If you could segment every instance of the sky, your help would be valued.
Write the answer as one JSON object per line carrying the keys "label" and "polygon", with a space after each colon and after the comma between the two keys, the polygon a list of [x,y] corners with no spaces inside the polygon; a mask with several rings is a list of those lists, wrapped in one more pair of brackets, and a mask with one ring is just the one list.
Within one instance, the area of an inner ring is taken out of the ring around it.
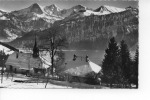
{"label": "sky", "polygon": [[138,1],[136,0],[127,0],[129,1],[125,0],[0,0],[0,10],[8,11],[12,11],[21,9],[26,8],[33,4],[34,3],[38,3],[39,5],[45,7],[43,6],[48,6],[52,4],[55,4],[60,8],[62,9],[67,8],[65,9],[70,8],[76,5],[80,4],[87,7],[95,9],[96,8],[100,7],[102,5],[106,5],[118,7],[123,8],[130,6],[134,7],[138,7]]}

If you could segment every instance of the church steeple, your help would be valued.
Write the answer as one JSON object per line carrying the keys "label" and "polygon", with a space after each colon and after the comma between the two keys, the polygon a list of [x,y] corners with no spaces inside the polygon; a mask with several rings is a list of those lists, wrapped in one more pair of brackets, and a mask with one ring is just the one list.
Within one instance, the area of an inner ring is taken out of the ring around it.
{"label": "church steeple", "polygon": [[36,38],[36,34],[35,36],[35,41],[33,49],[33,56],[34,58],[39,57],[39,50],[37,46]]}

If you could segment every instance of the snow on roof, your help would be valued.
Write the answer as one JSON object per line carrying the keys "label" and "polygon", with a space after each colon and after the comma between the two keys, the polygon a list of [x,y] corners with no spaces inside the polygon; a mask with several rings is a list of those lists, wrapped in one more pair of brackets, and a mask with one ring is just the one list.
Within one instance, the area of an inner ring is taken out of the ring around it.
{"label": "snow on roof", "polygon": [[1,45],[0,46],[0,50],[5,50],[3,51],[7,54],[11,54],[15,51],[12,51],[6,47]]}
{"label": "snow on roof", "polygon": [[92,72],[91,67],[90,69],[89,65],[83,65],[75,68],[71,68],[65,71],[65,73],[72,74],[70,75],[77,76],[83,76],[87,74],[88,73]]}
{"label": "snow on roof", "polygon": [[101,70],[101,67],[98,65],[90,61],[89,60],[89,65],[94,72],[97,73]]}
{"label": "snow on roof", "polygon": [[[65,70],[64,73],[70,74],[74,76],[84,76],[88,73],[93,72],[97,73],[101,71],[101,67],[98,65],[94,63],[89,60],[88,62],[83,61],[77,62],[79,61],[73,61],[70,65],[68,62],[67,66],[71,66],[72,68]],[[76,66],[77,67],[72,67],[72,66]]]}

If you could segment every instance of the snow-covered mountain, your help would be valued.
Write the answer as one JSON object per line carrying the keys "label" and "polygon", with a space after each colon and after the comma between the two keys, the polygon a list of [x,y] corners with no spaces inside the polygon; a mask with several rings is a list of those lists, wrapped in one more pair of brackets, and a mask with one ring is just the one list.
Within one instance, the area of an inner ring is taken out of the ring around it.
{"label": "snow-covered mountain", "polygon": [[49,15],[54,15],[59,16],[59,12],[62,10],[54,4],[52,4],[52,5],[44,7],[44,12]]}
{"label": "snow-covered mountain", "polygon": [[5,11],[1,10],[0,11],[0,16],[6,13]]}
{"label": "snow-covered mountain", "polygon": [[9,20],[5,15],[7,12],[0,10],[0,20]]}
{"label": "snow-covered mountain", "polygon": [[[84,15],[86,11],[96,12],[94,11],[88,9],[84,10],[84,9],[77,12],[75,11],[70,14],[71,15],[62,20],[54,22],[54,26],[57,25],[58,33],[59,33],[66,36],[68,43],[69,47],[68,48],[72,50],[73,49],[78,50],[76,49],[83,50],[87,49],[86,50],[90,49],[95,50],[100,50],[98,49],[104,50],[107,46],[107,44],[109,40],[111,37],[115,37],[116,40],[119,44],[121,40],[125,40],[130,49],[131,48],[138,42],[138,13],[139,12],[135,13],[135,10],[130,9],[120,12],[112,13],[108,14],[98,15],[94,14],[87,16]],[[31,44],[31,40],[34,44],[34,34],[35,33],[31,32],[26,34],[22,37],[15,40],[11,42],[11,45],[18,47],[22,46],[25,44]],[[37,37],[39,38],[39,45],[42,45],[43,41],[42,38],[40,41],[40,37],[43,37],[48,35],[48,30],[38,31],[40,32],[34,32],[37,33]],[[18,45],[17,43],[19,42],[20,44]],[[97,13],[101,13],[99,12],[97,12]]]}
{"label": "snow-covered mountain", "polygon": [[[65,18],[65,17],[69,17],[74,15],[75,14],[79,14],[80,12],[80,16],[82,14],[84,16],[90,16],[91,14],[98,15],[102,15],[107,14],[120,12],[125,10],[126,9],[114,7],[105,5],[103,6],[98,7],[97,9],[93,10],[90,8],[84,7],[86,6],[78,5],[74,6],[68,9],[60,9],[57,5],[53,4],[48,6],[43,7],[43,8],[39,5],[36,3],[35,3],[30,6],[26,8],[19,10],[10,12],[8,15],[9,15],[9,17],[15,16],[18,19],[22,21],[26,21],[37,20],[41,18],[48,22],[48,23],[52,23],[57,20],[61,20]],[[0,11],[1,20],[9,19],[5,16],[1,16],[6,12]]]}
{"label": "snow-covered mountain", "polygon": [[[50,13],[51,10],[53,10],[48,7],[52,7],[50,8],[55,7],[54,5],[48,6],[45,7],[44,10],[36,3],[33,4],[29,7],[24,9],[18,10],[20,11],[14,11],[10,13],[15,16],[21,20],[25,21],[29,21],[28,22],[32,20],[37,20],[41,18],[47,22],[49,23],[53,23],[54,21],[52,20],[58,20],[62,19],[55,15],[54,17],[53,13]],[[57,8],[56,9],[57,11]]]}
{"label": "snow-covered mountain", "polygon": [[17,38],[18,37],[23,36],[24,34],[33,30],[43,30],[49,28],[53,22],[54,23],[56,20],[60,20],[60,19],[56,17],[57,18],[50,16],[46,16],[43,12],[40,7],[37,3],[35,3],[28,7],[20,10],[10,12],[6,12],[0,11],[0,41],[7,42],[11,41]]}
{"label": "snow-covered mountain", "polygon": [[14,17],[14,15],[18,19],[22,21],[26,21],[37,20],[41,18],[49,22],[50,23],[54,23],[52,22],[47,20],[61,20],[67,17],[68,17],[78,14],[79,16],[79,14],[83,16],[98,15],[102,15],[114,13],[118,13],[126,10],[132,9],[132,7],[124,8],[120,8],[106,5],[98,7],[97,9],[93,10],[90,8],[84,7],[86,6],[78,5],[74,6],[68,9],[60,9],[57,5],[53,4],[48,6],[42,7],[36,3],[35,3],[30,6],[26,8],[20,10],[14,11],[11,12],[7,14],[9,16],[2,16],[7,13],[0,10],[0,15],[1,19],[5,19],[9,17]]}
{"label": "snow-covered mountain", "polygon": [[101,6],[93,11],[102,13],[106,12],[112,13],[116,13],[120,12],[125,11],[125,8],[120,8],[106,5],[102,6]]}
{"label": "snow-covered mountain", "polygon": [[34,12],[40,14],[42,14],[43,13],[40,7],[37,3],[35,3],[30,6],[26,8],[16,11],[12,11],[13,13],[20,14],[26,14]]}
{"label": "snow-covered mountain", "polygon": [[[72,19],[82,17],[94,15],[98,15],[98,16],[102,15],[106,15],[109,14],[122,12],[126,10],[125,8],[120,8],[106,5],[98,7],[98,8],[94,10],[92,9],[90,9],[86,7],[79,5],[71,8],[74,10],[71,12],[69,16],[66,17],[66,19]],[[79,8],[77,10],[74,8]]]}
{"label": "snow-covered mountain", "polygon": [[[57,21],[61,21],[65,22],[60,25],[65,25],[64,23],[68,22],[73,23],[69,21],[71,20],[70,19],[76,20],[75,22],[78,20],[83,18],[88,19],[89,17],[94,15],[95,16],[110,15],[110,17],[112,13],[120,13],[131,10],[135,15],[139,14],[137,13],[137,9],[130,7],[124,8],[120,8],[104,5],[105,6],[101,6],[94,10],[90,8],[81,5],[77,5],[72,7],[68,9],[60,9],[57,5],[53,4],[48,6],[43,7],[39,5],[36,3],[35,3],[30,6],[26,8],[19,10],[9,12],[1,11],[0,9],[0,41],[7,42],[14,40],[19,37],[21,37],[25,35],[27,33],[32,33],[33,30],[36,30],[41,31],[50,28],[52,24],[53,24]],[[84,22],[87,23],[88,23],[89,20],[88,20]],[[71,24],[71,26],[72,28],[74,24]],[[77,24],[76,22],[75,24]]]}
{"label": "snow-covered mountain", "polygon": [[67,17],[73,16],[78,14],[79,15],[83,17],[84,16],[89,16],[94,14],[95,15],[103,15],[108,14],[121,12],[126,10],[128,9],[123,8],[119,8],[105,5],[103,6],[98,7],[97,9],[93,10],[90,8],[84,7],[86,6],[78,5],[71,7],[73,8],[65,9],[60,9],[57,5],[53,4],[48,6],[42,7],[36,3],[35,3],[30,6],[26,8],[20,10],[14,11],[11,12],[6,14],[7,13],[0,10],[0,20],[8,20],[10,18],[22,21],[26,21],[28,22],[33,20],[37,20],[41,18],[49,23],[53,23],[58,20],[61,20]]}

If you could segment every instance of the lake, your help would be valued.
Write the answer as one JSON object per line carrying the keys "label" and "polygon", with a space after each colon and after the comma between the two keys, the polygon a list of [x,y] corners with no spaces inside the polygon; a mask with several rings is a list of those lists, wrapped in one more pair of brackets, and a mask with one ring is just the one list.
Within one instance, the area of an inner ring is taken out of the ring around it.
{"label": "lake", "polygon": [[[91,61],[99,65],[101,65],[104,58],[105,52],[105,50],[101,51],[103,50],[63,50],[63,51],[65,54],[65,61],[63,66],[65,66],[68,70],[68,68],[72,68],[86,64],[85,59],[85,58],[87,54],[90,60]],[[135,51],[130,51],[130,55],[132,59],[133,59],[135,55]],[[82,56],[82,60],[81,57],[78,57],[74,62],[73,60],[73,56],[74,54],[78,56]],[[66,66],[65,64],[66,62]]]}
{"label": "lake", "polygon": [[63,50],[63,51],[65,54],[65,61],[66,63],[69,62],[73,61],[73,56],[74,54],[78,56],[83,56],[82,57],[82,59],[81,58],[81,57],[78,57],[77,60],[83,60],[85,60],[86,55],[88,55],[89,59],[93,62],[97,64],[101,64],[104,57],[105,51],[99,50]]}

